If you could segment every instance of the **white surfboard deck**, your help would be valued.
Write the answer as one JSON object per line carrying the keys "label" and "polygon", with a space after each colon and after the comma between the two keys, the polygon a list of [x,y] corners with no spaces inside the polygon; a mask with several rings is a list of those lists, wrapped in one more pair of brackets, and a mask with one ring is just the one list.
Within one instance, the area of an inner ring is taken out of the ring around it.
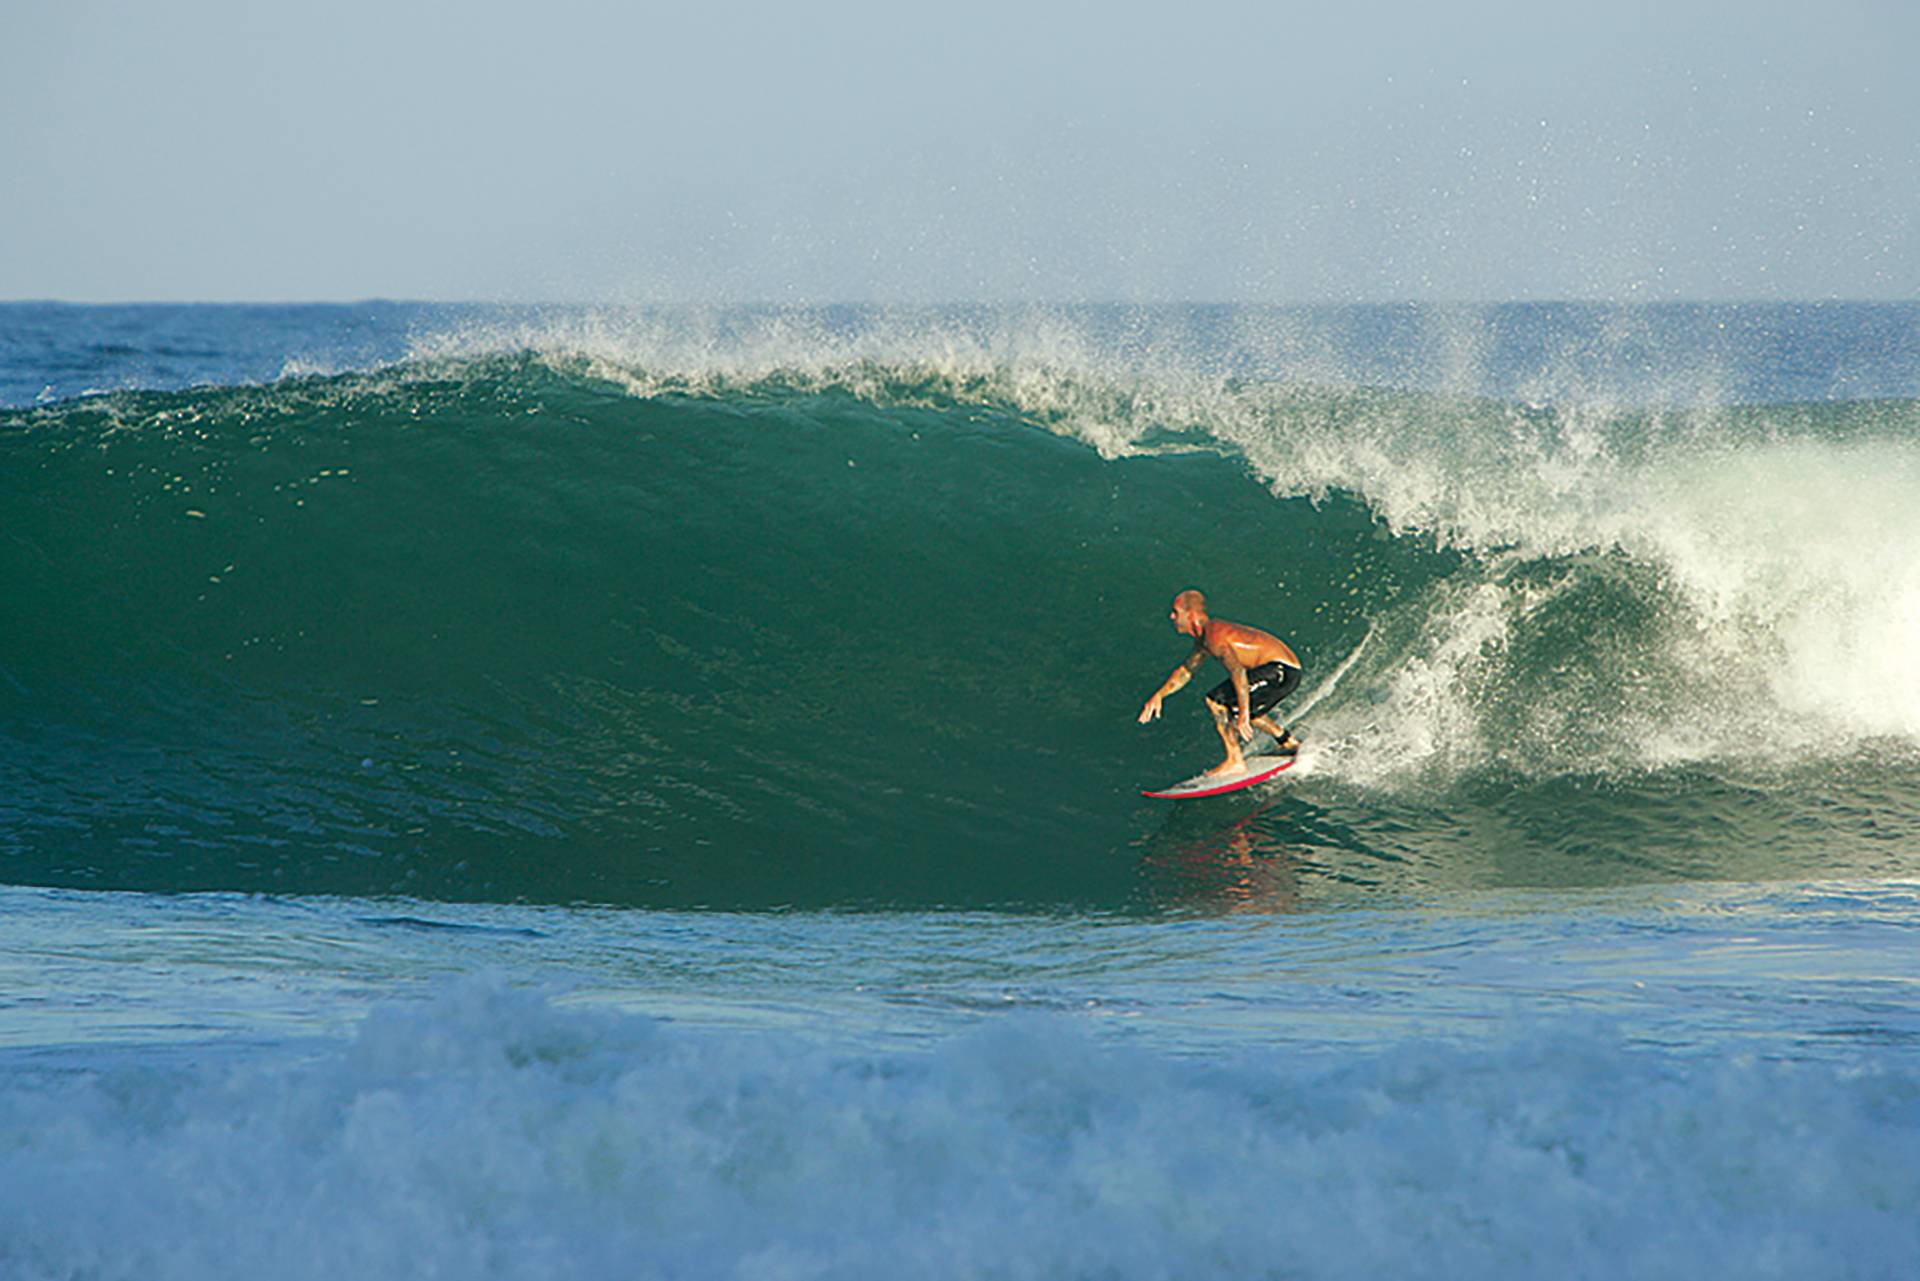
{"label": "white surfboard deck", "polygon": [[1163,789],[1143,792],[1143,796],[1166,799],[1187,800],[1226,794],[1269,781],[1296,764],[1297,755],[1260,755],[1245,757],[1243,771],[1227,775],[1210,775],[1203,773]]}

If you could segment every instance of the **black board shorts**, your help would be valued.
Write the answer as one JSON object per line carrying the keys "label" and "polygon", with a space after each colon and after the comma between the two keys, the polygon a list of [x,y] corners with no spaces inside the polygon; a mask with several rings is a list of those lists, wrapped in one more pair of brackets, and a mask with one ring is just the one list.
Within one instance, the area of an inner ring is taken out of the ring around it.
{"label": "black board shorts", "polygon": [[[1302,678],[1301,669],[1276,661],[1247,671],[1250,719],[1264,716],[1296,689]],[[1207,692],[1206,699],[1225,708],[1230,715],[1237,715],[1238,699],[1230,677]]]}

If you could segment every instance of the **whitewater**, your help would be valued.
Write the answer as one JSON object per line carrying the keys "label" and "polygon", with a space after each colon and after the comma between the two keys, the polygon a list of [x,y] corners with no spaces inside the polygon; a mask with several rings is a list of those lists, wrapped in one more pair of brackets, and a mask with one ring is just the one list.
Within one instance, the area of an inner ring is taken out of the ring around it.
{"label": "whitewater", "polygon": [[[1920,880],[1920,308],[1904,305],[999,308],[0,307],[0,1277],[421,1276],[1665,1276],[1717,1266],[1756,1276],[1902,1276],[1920,1244]],[[1306,754],[1281,785],[1171,808],[1137,794],[1209,763],[1219,744],[1193,690],[1147,728],[1133,714],[1184,651],[1166,602],[1186,586],[1301,652]]]}

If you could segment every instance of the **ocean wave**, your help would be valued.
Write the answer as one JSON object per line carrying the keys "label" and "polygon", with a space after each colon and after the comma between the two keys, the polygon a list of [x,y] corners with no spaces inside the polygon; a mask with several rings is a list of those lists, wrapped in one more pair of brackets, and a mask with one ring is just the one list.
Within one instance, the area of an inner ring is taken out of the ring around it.
{"label": "ocean wave", "polygon": [[[1142,832],[1133,793],[1204,765],[1212,732],[1190,695],[1184,717],[1141,731],[1130,714],[1181,652],[1161,621],[1173,591],[1201,584],[1224,614],[1280,630],[1308,660],[1309,687],[1371,641],[1315,709],[1296,795],[1333,809],[1324,854],[1336,879],[1372,877],[1399,858],[1408,821],[1442,849],[1449,831],[1512,823],[1504,788],[1532,797],[1524,843],[1580,850],[1595,879],[1771,866],[1885,871],[1886,834],[1912,825],[1920,687],[1906,658],[1920,629],[1920,534],[1906,515],[1920,478],[1911,402],[1692,409],[1529,404],[1474,395],[1290,382],[1073,356],[1070,341],[899,358],[799,340],[759,362],[638,359],[631,338],[501,343],[496,334],[371,371],[240,388],[122,394],[11,413],[0,427],[10,610],[0,622],[0,765],[17,819],[3,836],[24,880],[697,903],[1125,901],[1138,888],[1103,861]],[[1837,820],[1798,795],[1807,769],[1841,790]],[[1706,859],[1673,859],[1705,825],[1729,830]],[[1861,789],[1895,798],[1862,819],[1847,798]],[[1656,800],[1677,786],[1697,808],[1660,817]],[[1775,832],[1736,822],[1758,793]],[[1821,823],[1817,851],[1790,834]]]}
{"label": "ocean wave", "polygon": [[[1313,383],[1252,381],[1131,354],[1123,365],[1094,353],[1078,329],[1057,335],[1022,327],[1019,340],[921,333],[908,346],[921,355],[889,360],[811,325],[796,335],[784,325],[726,345],[705,336],[700,356],[633,333],[510,335],[510,342],[552,370],[614,384],[629,395],[761,399],[846,394],[876,408],[952,410],[1040,426],[1114,459],[1204,450],[1242,461],[1277,498],[1353,498],[1397,536],[1427,540],[1502,567],[1616,554],[1649,571],[1643,594],[1674,594],[1701,637],[1690,663],[1697,672],[1734,667],[1754,675],[1739,701],[1813,721],[1825,741],[1890,735],[1920,741],[1920,682],[1904,657],[1920,634],[1920,527],[1903,518],[1920,486],[1920,401],[1730,408],[1714,403],[1661,411],[1577,398],[1560,405]],[[1851,680],[1805,681],[1802,655],[1835,656]],[[1726,738],[1774,739],[1788,726],[1752,716]],[[1674,735],[1653,733],[1657,755],[1676,758],[1694,750]],[[1505,605],[1509,615],[1539,607],[1532,581]],[[1695,642],[1667,634],[1660,643],[1679,650]],[[659,365],[631,364],[635,350],[655,356]]]}

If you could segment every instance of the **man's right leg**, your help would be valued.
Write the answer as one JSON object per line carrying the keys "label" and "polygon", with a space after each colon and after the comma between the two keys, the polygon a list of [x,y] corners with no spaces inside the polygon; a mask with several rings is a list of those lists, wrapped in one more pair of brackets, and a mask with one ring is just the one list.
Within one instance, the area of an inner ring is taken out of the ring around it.
{"label": "man's right leg", "polygon": [[1239,772],[1244,769],[1244,758],[1241,746],[1232,724],[1233,715],[1209,696],[1205,701],[1209,711],[1212,715],[1226,751],[1226,757],[1223,763],[1206,772],[1211,776],[1220,776]]}

